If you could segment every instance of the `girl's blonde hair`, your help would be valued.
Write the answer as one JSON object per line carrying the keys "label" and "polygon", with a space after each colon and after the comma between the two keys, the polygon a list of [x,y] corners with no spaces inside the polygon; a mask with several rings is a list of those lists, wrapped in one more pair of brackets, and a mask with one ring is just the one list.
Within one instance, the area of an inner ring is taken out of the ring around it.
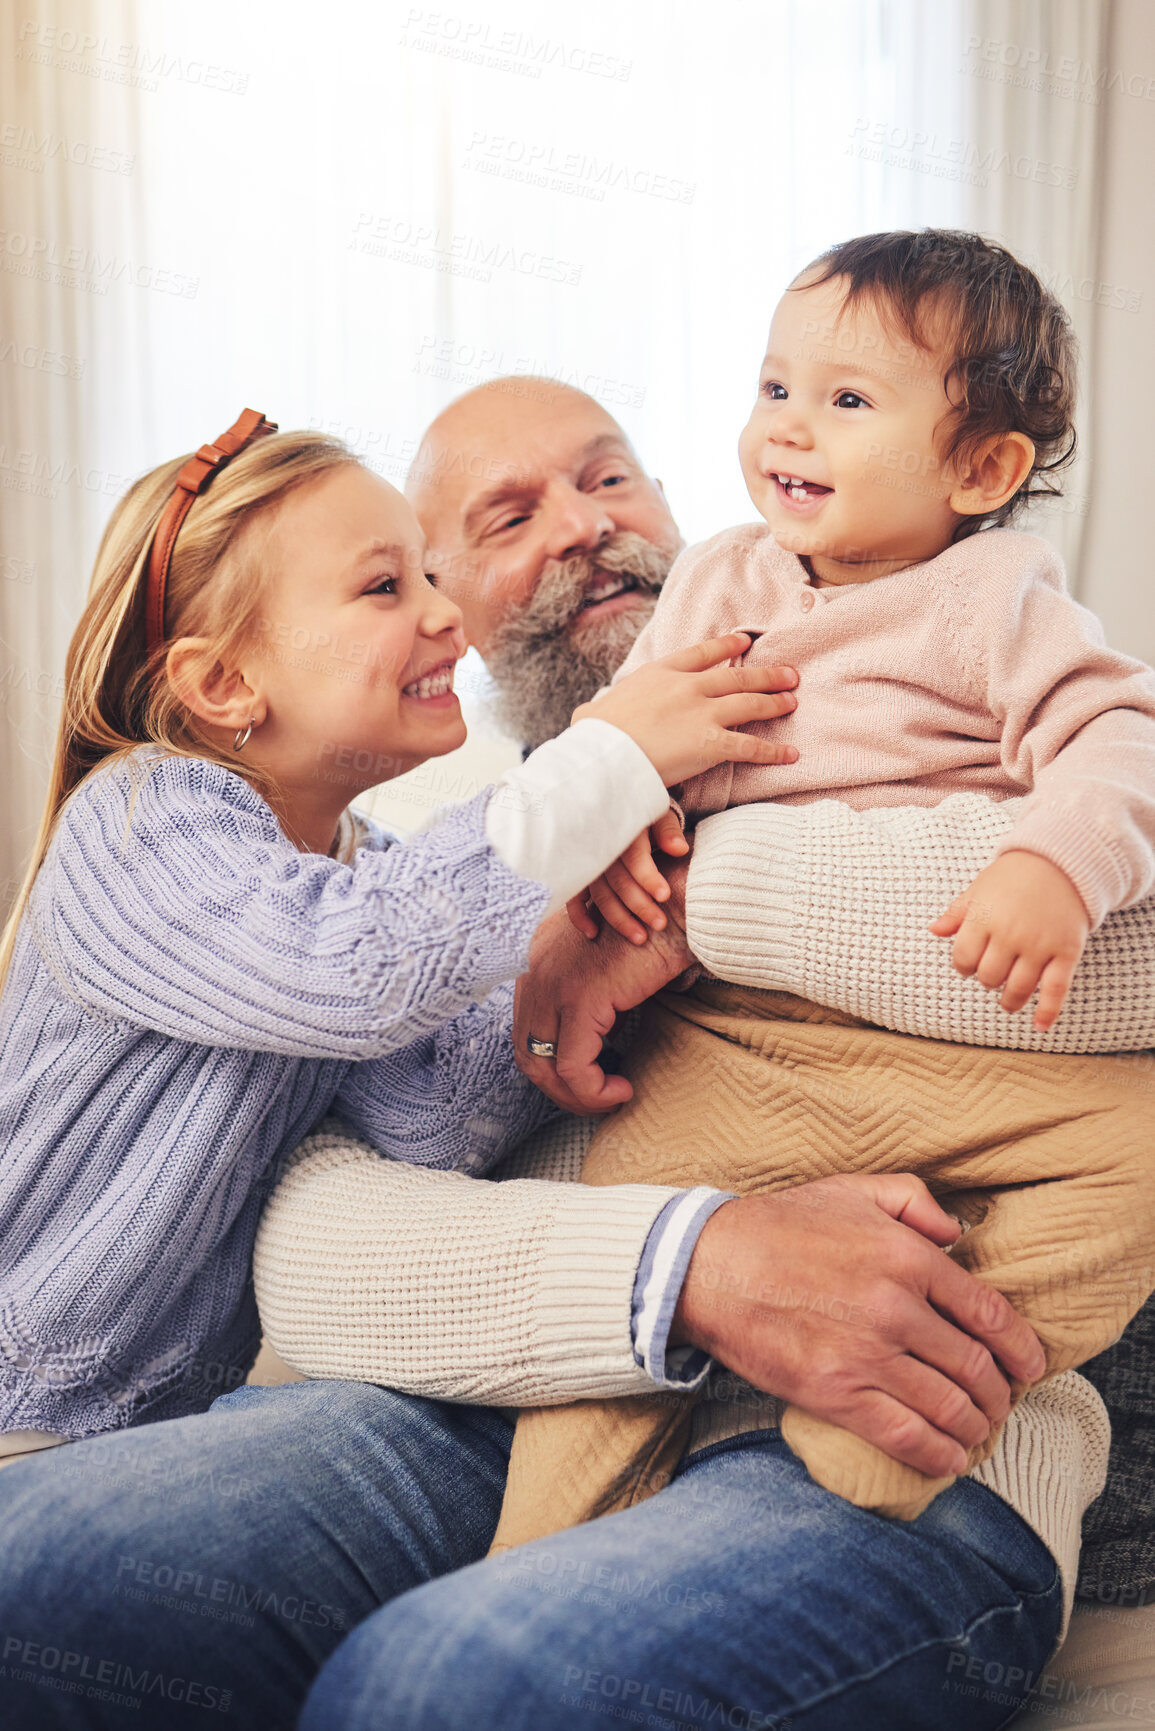
{"label": "girl's blonde hair", "polygon": [[[165,610],[165,642],[149,656],[145,646],[144,604],[149,549],[161,514],[187,456],[177,457],[141,477],[118,504],[101,539],[86,606],[71,640],[66,660],[64,697],[46,802],[30,864],[0,940],[0,992],[12,957],[17,928],[65,803],[98,766],[149,742],[172,754],[205,758],[237,772],[238,758],[208,738],[167,678],[167,650],[178,637],[207,638],[206,660],[229,663],[254,635],[267,580],[253,526],[266,519],[291,491],[358,460],[341,441],[314,431],[271,434],[248,447],[219,472],[193,504],[178,534],[168,576]],[[255,765],[245,764],[245,777],[275,808],[279,791]]]}

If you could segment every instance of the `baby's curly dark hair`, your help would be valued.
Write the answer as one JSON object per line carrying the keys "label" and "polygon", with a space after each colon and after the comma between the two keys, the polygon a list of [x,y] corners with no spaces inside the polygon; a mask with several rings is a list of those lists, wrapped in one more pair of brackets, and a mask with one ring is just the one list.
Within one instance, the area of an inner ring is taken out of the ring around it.
{"label": "baby's curly dark hair", "polygon": [[922,350],[938,347],[939,331],[931,339],[927,319],[946,316],[947,346],[953,357],[942,382],[956,407],[947,427],[942,459],[965,465],[989,435],[1017,430],[1033,440],[1036,460],[1019,490],[998,510],[959,524],[956,541],[987,527],[1007,526],[1033,499],[1062,496],[1053,478],[1074,457],[1077,347],[1066,311],[1033,272],[1000,245],[963,230],[929,229],[868,234],[831,247],[796,277],[790,287],[813,287],[837,278],[847,282],[845,306],[867,300]]}

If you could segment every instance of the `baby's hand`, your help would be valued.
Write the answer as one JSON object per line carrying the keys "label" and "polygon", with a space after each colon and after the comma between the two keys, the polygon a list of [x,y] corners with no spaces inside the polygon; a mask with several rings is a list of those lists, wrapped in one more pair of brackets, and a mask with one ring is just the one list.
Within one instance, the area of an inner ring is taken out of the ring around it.
{"label": "baby's hand", "polygon": [[1066,873],[1041,855],[1014,848],[998,856],[928,929],[942,937],[956,936],[952,949],[953,966],[964,976],[974,975],[989,989],[1003,988],[1000,1004],[1008,1013],[1020,1010],[1039,986],[1034,1028],[1041,1031],[1051,1028],[1059,1015],[1090,929],[1090,919],[1081,897]]}
{"label": "baby's hand", "polygon": [[652,859],[653,846],[672,856],[682,856],[690,850],[677,813],[672,806],[649,829],[642,832],[600,878],[566,904],[572,924],[589,939],[597,939],[599,929],[587,906],[591,899],[609,926],[635,944],[645,943],[649,929],[661,931],[667,922],[659,904],[669,898],[669,886]]}

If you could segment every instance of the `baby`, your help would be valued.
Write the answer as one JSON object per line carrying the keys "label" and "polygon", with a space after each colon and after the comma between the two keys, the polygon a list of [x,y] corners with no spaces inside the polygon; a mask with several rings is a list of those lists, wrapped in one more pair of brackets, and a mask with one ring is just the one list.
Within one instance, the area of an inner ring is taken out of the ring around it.
{"label": "baby", "polygon": [[[953,961],[1016,1012],[1038,991],[1034,1024],[998,1050],[911,1038],[792,996],[706,981],[648,1004],[627,1068],[635,1094],[594,1136],[582,1175],[589,1182],[713,1183],[730,1192],[768,1189],[840,1171],[918,1171],[969,1227],[955,1255],[1005,1293],[1041,1336],[1049,1375],[1081,1363],[1110,1344],[1155,1286],[1147,1245],[1155,1212],[1153,1077],[1125,1059],[1071,1055],[1055,1025],[1088,935],[1110,913],[1147,897],[1155,880],[1155,677],[1145,664],[1107,649],[1098,620],[1066,595],[1061,564],[1046,542],[1005,527],[1073,452],[1074,350],[1066,315],[1033,274],[1003,249],[966,233],[931,231],[869,235],[831,249],[797,277],[775,311],[754,408],[738,444],[745,481],[763,522],[727,531],[681,554],[619,677],[698,638],[738,629],[753,639],[743,662],[799,669],[797,709],[745,729],[782,742],[779,764],[725,764],[684,782],[679,799],[689,822],[740,802],[838,800],[856,807],[934,803],[962,790],[1023,803],[991,862],[930,929],[953,939]],[[666,1401],[599,1402],[521,1416],[496,1549],[640,1500],[677,1462],[687,1434],[689,1404]],[[866,1508],[913,1519],[943,1487],[834,1425],[788,1407],[782,1433],[820,1483]],[[643,834],[591,892],[619,930],[627,908],[654,924],[659,877]],[[970,1454],[973,1467],[994,1448],[994,1435]],[[674,852],[666,825],[652,839]]]}

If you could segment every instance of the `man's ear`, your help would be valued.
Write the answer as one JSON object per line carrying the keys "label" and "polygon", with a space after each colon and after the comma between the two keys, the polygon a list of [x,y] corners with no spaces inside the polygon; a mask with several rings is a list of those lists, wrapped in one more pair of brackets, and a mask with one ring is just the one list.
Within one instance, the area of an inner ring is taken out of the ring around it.
{"label": "man's ear", "polygon": [[234,730],[245,726],[254,716],[258,724],[264,719],[264,701],[250,687],[239,669],[227,669],[212,651],[210,639],[187,637],[179,639],[170,647],[166,659],[166,673],[170,683],[180,699],[196,717],[212,725]]}
{"label": "man's ear", "polygon": [[949,498],[950,507],[961,515],[984,515],[997,510],[1015,494],[1029,475],[1035,459],[1035,445],[1025,434],[1013,431],[990,436],[978,449],[959,478]]}

